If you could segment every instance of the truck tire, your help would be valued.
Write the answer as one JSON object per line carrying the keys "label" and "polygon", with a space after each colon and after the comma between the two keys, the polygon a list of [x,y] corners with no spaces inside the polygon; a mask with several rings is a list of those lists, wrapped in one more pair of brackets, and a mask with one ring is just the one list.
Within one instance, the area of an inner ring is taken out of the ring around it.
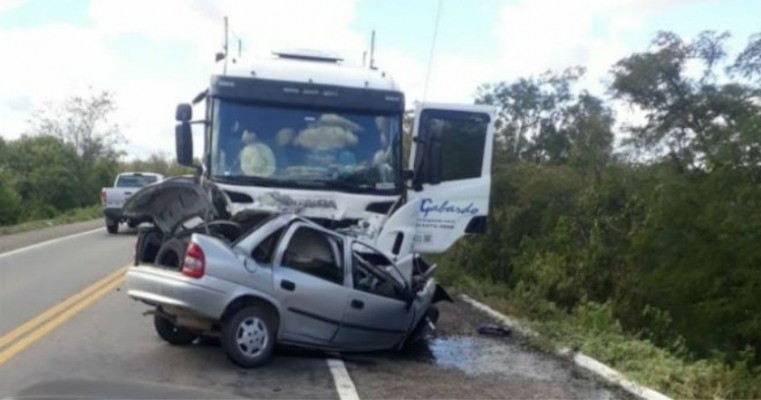
{"label": "truck tire", "polygon": [[275,317],[265,308],[254,306],[250,306],[239,309],[222,324],[221,344],[228,358],[234,363],[244,368],[252,368],[261,366],[267,363],[271,357],[275,345],[276,335]]}
{"label": "truck tire", "polygon": [[119,226],[118,222],[108,218],[106,218],[105,223],[107,231],[110,234],[114,234],[118,233],[118,230]]}
{"label": "truck tire", "polygon": [[154,326],[157,333],[161,338],[172,345],[182,346],[190,344],[197,339],[198,335],[182,327],[178,327],[168,319],[155,313],[154,316]]}

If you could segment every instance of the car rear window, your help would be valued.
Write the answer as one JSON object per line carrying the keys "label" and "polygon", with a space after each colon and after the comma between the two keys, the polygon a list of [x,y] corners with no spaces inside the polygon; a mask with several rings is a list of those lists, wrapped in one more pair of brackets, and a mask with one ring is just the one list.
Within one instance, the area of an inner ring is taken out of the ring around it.
{"label": "car rear window", "polygon": [[152,175],[122,175],[118,178],[116,186],[119,187],[140,187],[156,182],[158,178]]}

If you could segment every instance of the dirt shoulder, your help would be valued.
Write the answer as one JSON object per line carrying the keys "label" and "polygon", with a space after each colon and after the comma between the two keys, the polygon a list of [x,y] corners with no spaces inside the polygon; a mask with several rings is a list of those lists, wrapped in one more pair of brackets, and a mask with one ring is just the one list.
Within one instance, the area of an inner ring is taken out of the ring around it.
{"label": "dirt shoulder", "polygon": [[50,240],[98,228],[104,226],[101,218],[88,221],[56,226],[18,233],[4,235],[0,236],[0,254],[24,247]]}
{"label": "dirt shoulder", "polygon": [[581,371],[568,361],[532,349],[519,337],[512,335],[502,337],[477,334],[478,327],[493,320],[461,301],[453,304],[440,303],[441,315],[437,332],[427,341],[418,345],[406,354],[345,355],[344,359],[361,398],[460,399],[480,398],[511,399],[540,399],[557,398],[580,399],[629,399],[629,396],[605,385]]}

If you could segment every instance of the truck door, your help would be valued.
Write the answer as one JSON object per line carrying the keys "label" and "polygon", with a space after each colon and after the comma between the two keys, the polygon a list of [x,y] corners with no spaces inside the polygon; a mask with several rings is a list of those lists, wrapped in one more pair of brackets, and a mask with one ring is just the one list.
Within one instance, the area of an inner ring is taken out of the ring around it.
{"label": "truck door", "polygon": [[422,103],[416,109],[413,131],[413,141],[410,160],[410,169],[414,171],[413,186],[409,196],[411,202],[417,200],[418,215],[413,243],[414,252],[433,254],[444,252],[458,239],[468,233],[485,233],[489,204],[495,109],[491,106],[479,105],[461,105]]}

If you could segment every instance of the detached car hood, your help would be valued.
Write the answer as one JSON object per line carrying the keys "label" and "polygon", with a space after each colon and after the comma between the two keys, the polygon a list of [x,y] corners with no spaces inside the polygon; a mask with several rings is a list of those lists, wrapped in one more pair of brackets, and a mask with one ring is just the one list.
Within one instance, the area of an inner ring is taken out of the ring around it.
{"label": "detached car hood", "polygon": [[181,176],[167,179],[144,187],[129,198],[125,203],[122,210],[127,217],[148,216],[152,217],[154,224],[165,234],[173,232],[179,224],[193,217],[200,217],[204,219],[210,219],[228,216],[229,198],[212,183],[200,184],[193,176]]}

